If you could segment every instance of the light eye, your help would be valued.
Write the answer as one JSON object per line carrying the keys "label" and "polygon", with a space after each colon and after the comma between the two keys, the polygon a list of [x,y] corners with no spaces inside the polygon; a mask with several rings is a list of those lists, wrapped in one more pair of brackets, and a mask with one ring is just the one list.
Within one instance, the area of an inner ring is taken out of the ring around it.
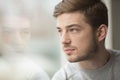
{"label": "light eye", "polygon": [[80,31],[76,28],[72,28],[71,27],[70,32],[77,32]]}
{"label": "light eye", "polygon": [[29,31],[24,31],[20,33],[26,34],[29,34],[31,32]]}
{"label": "light eye", "polygon": [[29,34],[30,32],[30,30],[28,29],[22,29],[21,32],[21,34]]}
{"label": "light eye", "polygon": [[61,29],[57,29],[59,36],[63,35],[62,34],[62,30]]}
{"label": "light eye", "polygon": [[2,32],[5,34],[9,34],[10,35],[12,33],[14,33],[10,30],[3,30]]}

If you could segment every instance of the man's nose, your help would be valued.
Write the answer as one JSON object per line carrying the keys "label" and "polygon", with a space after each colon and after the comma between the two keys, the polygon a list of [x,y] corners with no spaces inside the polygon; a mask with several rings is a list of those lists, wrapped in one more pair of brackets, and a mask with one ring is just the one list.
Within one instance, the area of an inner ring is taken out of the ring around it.
{"label": "man's nose", "polygon": [[70,44],[71,42],[71,41],[70,37],[68,33],[64,32],[61,37],[61,40],[62,44]]}

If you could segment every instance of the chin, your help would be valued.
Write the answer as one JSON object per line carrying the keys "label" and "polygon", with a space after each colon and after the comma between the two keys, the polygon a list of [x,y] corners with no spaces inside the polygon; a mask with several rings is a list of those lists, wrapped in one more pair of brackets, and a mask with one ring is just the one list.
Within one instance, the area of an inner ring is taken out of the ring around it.
{"label": "chin", "polygon": [[75,62],[79,62],[79,60],[75,58],[71,57],[67,57],[67,60],[72,63]]}
{"label": "chin", "polygon": [[87,60],[89,56],[67,56],[67,60],[72,63],[75,62],[79,62]]}

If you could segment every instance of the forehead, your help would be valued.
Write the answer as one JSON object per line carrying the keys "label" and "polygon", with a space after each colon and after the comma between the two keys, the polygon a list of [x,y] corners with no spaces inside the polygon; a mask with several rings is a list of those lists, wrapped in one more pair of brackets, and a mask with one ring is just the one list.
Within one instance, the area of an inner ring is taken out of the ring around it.
{"label": "forehead", "polygon": [[30,27],[30,23],[29,19],[28,19],[25,17],[11,16],[5,16],[2,22],[3,22],[2,25],[3,23],[2,27],[5,28],[26,28]]}
{"label": "forehead", "polygon": [[86,19],[84,15],[85,14],[83,14],[79,12],[75,12],[71,13],[64,13],[58,16],[57,19],[57,25],[58,27],[63,26],[65,26],[73,24],[85,24],[86,23]]}

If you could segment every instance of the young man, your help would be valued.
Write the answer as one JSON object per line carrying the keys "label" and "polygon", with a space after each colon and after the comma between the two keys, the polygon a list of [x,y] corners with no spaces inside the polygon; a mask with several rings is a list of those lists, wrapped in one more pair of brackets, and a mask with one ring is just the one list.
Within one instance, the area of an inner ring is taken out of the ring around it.
{"label": "young man", "polygon": [[52,80],[119,80],[120,78],[120,68],[119,70],[120,62],[120,55],[117,53],[120,53],[119,51],[107,50],[105,47],[105,40],[108,28],[108,14],[107,9],[104,3],[100,0],[63,0],[55,7],[54,16],[57,20],[57,29],[60,35],[60,37],[63,49],[66,55],[69,62],[60,70],[55,74]]}
{"label": "young man", "polygon": [[11,15],[13,16],[4,16],[1,22],[0,31],[0,80],[49,80],[49,78],[48,76],[40,67],[34,60],[24,54],[24,52],[30,37],[30,21],[27,17],[21,16],[17,16]]}

